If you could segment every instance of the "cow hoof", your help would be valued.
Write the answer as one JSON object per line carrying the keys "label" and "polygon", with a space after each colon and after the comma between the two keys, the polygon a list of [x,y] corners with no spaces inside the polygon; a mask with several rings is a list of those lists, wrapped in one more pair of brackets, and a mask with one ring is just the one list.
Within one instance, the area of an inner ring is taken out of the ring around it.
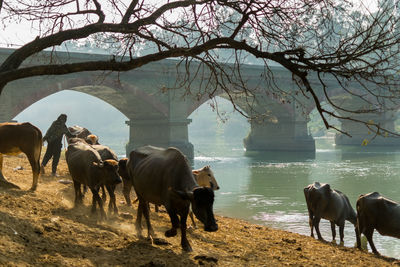
{"label": "cow hoof", "polygon": [[174,227],[173,229],[168,230],[165,232],[165,236],[168,237],[172,237],[177,235],[177,231]]}
{"label": "cow hoof", "polygon": [[184,244],[186,245],[182,245],[182,249],[186,252],[192,252],[193,250],[189,244]]}

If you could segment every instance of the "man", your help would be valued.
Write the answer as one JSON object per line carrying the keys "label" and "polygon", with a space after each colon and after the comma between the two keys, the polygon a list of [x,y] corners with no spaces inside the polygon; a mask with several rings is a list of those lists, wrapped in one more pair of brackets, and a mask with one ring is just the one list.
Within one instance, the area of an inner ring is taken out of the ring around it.
{"label": "man", "polygon": [[69,131],[65,124],[67,119],[67,114],[61,114],[57,119],[57,120],[53,122],[43,138],[43,141],[47,141],[48,145],[47,144],[47,149],[42,161],[41,168],[43,174],[44,172],[44,168],[51,157],[52,159],[52,176],[57,176],[56,172],[61,152],[62,144],[62,138],[64,134],[70,137],[74,137]]}

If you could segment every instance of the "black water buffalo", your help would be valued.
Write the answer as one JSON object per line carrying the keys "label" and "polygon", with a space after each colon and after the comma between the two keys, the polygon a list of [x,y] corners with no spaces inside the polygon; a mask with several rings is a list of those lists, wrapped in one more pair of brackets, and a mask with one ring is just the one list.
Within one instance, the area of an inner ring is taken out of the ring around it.
{"label": "black water buffalo", "polygon": [[396,202],[380,195],[378,192],[368,193],[369,194],[360,195],[356,203],[357,215],[357,225],[358,229],[357,242],[357,247],[361,249],[360,235],[361,233],[365,235],[373,252],[379,256],[379,253],[375,247],[372,239],[374,230],[375,229],[382,235],[400,238],[400,205]]}
{"label": "black water buffalo", "polygon": [[[129,158],[122,158],[119,162],[119,173],[122,179],[123,183],[123,194],[125,199],[128,206],[131,206],[131,200],[130,195],[131,189],[133,185],[132,177],[134,168],[138,165],[139,162],[145,158],[150,154],[147,150],[147,152],[140,152],[140,149],[136,150],[130,152]],[[158,150],[162,148],[158,148],[154,147],[157,151]],[[153,147],[151,146],[145,146],[148,147]]]}
{"label": "black water buffalo", "polygon": [[[201,186],[209,187],[215,190],[219,190],[219,186],[213,173],[209,165],[197,170],[191,170],[194,176],[197,183]],[[123,192],[127,205],[130,206],[131,204],[130,192],[133,185],[127,167],[128,162],[129,158],[122,158],[119,162],[119,173],[122,178],[123,182]],[[149,145],[148,145],[137,148],[129,154],[131,159],[130,166],[130,170],[133,170],[142,159],[153,153],[163,152],[166,149]],[[138,200],[136,199],[134,203]],[[157,206],[156,209],[157,212]]]}
{"label": "black water buffalo", "polygon": [[[104,161],[109,160],[113,160],[118,163],[118,158],[116,154],[107,146],[98,144],[95,144],[91,146],[99,153],[102,160]],[[109,194],[110,198],[108,210],[110,214],[112,211],[116,214],[118,214],[118,209],[116,204],[115,189],[116,185],[106,184],[105,186]],[[104,196],[102,198],[105,203],[106,199],[104,192],[104,188],[103,187],[103,192]]]}
{"label": "black water buffalo", "polygon": [[171,219],[172,227],[164,233],[168,237],[176,236],[179,226],[181,230],[181,246],[186,251],[191,251],[192,249],[186,237],[186,223],[190,205],[191,203],[193,211],[196,216],[204,225],[204,231],[218,231],[218,226],[215,221],[213,210],[214,194],[212,188],[199,187],[194,178],[191,169],[185,156],[177,148],[169,148],[162,151],[150,154],[139,162],[133,170],[129,170],[132,165],[128,164],[128,171],[133,179],[133,185],[139,200],[139,204],[136,223],[137,234],[141,236],[141,218],[143,213],[146,220],[148,231],[148,236],[154,236],[149,216],[149,203],[153,203],[157,205],[164,205]]}
{"label": "black water buffalo", "polygon": [[77,142],[67,146],[66,159],[70,174],[73,180],[75,192],[75,205],[83,202],[82,201],[83,195],[80,189],[81,184],[86,185],[89,187],[93,195],[92,208],[92,213],[96,212],[96,201],[99,206],[102,218],[106,217],[103,207],[103,202],[98,194],[99,190],[102,185],[109,185],[113,186],[121,182],[121,180],[117,172],[118,170],[118,162],[110,159],[103,161],[99,153],[85,142]]}
{"label": "black water buffalo", "polygon": [[323,240],[319,230],[319,223],[321,218],[329,220],[331,225],[332,235],[332,239],[334,242],[336,235],[335,224],[339,226],[340,242],[343,244],[345,220],[349,221],[356,226],[356,214],[351,205],[346,195],[339,191],[331,188],[329,184],[320,184],[318,181],[313,183],[304,188],[304,192],[309,215],[309,223],[311,230],[311,236],[314,237],[313,228],[315,227],[318,237],[318,239]]}

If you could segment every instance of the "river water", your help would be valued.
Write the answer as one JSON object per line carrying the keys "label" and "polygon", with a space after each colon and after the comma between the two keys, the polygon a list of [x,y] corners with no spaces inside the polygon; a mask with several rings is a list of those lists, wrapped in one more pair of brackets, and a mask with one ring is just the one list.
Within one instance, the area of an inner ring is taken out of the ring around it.
{"label": "river water", "polygon": [[[361,194],[376,191],[396,201],[400,201],[400,151],[390,151],[368,147],[346,148],[337,148],[330,142],[322,139],[317,141],[317,149],[315,154],[291,153],[251,153],[244,151],[242,143],[230,144],[212,144],[205,142],[195,142],[195,156],[194,167],[199,168],[205,165],[210,165],[221,189],[217,191],[214,209],[217,214],[243,219],[250,222],[290,231],[310,236],[310,229],[308,225],[308,215],[303,191],[304,187],[316,181],[330,184],[332,188],[340,190],[347,195],[354,209],[357,197]],[[384,255],[399,258],[400,240],[390,237],[384,237],[375,231],[373,239],[378,251]],[[345,229],[345,246],[352,247],[355,243],[354,227],[350,222],[346,222]],[[327,241],[332,239],[330,225],[327,220],[322,219],[320,224],[321,234]],[[338,226],[336,241],[339,242]]]}

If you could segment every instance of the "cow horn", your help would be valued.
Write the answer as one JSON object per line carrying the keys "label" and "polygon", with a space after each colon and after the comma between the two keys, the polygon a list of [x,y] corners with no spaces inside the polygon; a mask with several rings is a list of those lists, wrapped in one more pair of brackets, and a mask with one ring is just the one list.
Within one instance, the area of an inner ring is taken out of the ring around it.
{"label": "cow horn", "polygon": [[96,166],[100,167],[100,168],[104,167],[104,163],[101,161],[99,162],[93,162],[93,165]]}

